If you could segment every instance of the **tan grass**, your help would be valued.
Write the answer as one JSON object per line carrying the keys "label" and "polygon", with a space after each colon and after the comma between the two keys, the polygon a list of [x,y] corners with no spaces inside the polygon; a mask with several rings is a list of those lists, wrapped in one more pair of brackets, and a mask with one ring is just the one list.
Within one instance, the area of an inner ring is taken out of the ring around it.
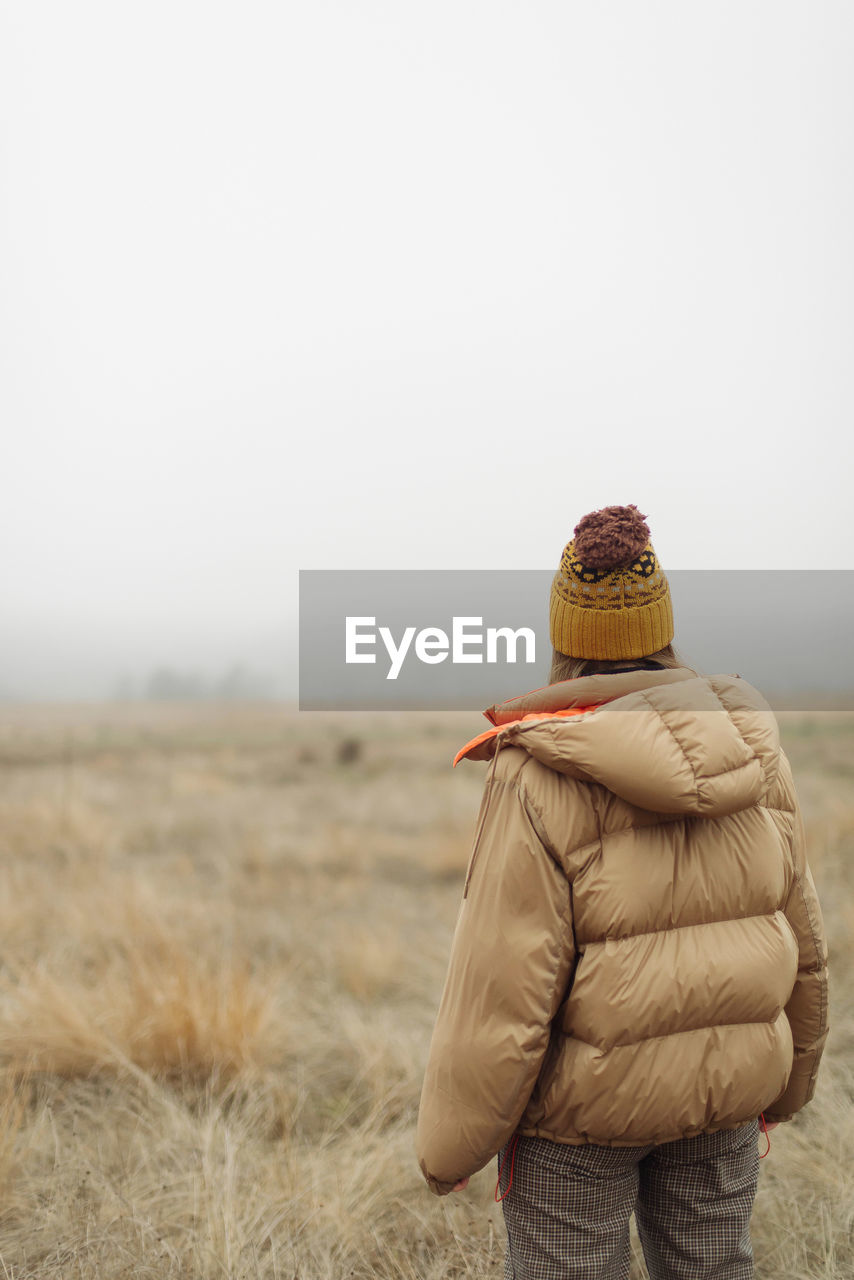
{"label": "tan grass", "polygon": [[[105,916],[89,916],[101,964],[91,977],[76,972],[73,959],[57,973],[43,963],[23,967],[10,962],[0,980],[0,1060],[14,1071],[41,1071],[64,1076],[87,1075],[132,1064],[154,1074],[205,1077],[215,1072],[224,1077],[253,1068],[275,1051],[272,1030],[274,991],[271,977],[254,975],[248,957],[214,956],[192,950],[179,935],[166,933],[160,922],[134,904],[123,911],[124,932],[104,939]],[[81,933],[81,915],[99,905],[96,901],[78,901],[70,914]]]}
{"label": "tan grass", "polygon": [[[495,1165],[475,1176],[467,1193],[439,1201],[428,1194],[414,1161],[413,1130],[423,1065],[444,972],[483,775],[474,765],[448,772],[452,752],[477,729],[471,717],[297,716],[279,708],[19,708],[0,740],[0,935],[0,1280],[243,1280],[482,1280],[502,1274],[503,1226],[493,1195]],[[813,859],[835,960],[831,1037],[816,1099],[794,1124],[774,1130],[754,1215],[754,1237],[762,1280],[841,1280],[852,1275],[854,998],[844,966],[851,960],[854,812],[847,771],[854,767],[854,720],[788,716],[783,734],[804,799]]]}

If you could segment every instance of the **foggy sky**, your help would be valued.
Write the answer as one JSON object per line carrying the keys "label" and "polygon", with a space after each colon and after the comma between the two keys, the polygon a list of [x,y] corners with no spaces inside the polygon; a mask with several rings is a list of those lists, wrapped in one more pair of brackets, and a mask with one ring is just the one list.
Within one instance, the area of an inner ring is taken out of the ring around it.
{"label": "foggy sky", "polygon": [[94,696],[161,663],[216,671],[237,660],[273,673],[283,693],[293,689],[298,569],[551,568],[584,512],[614,501],[640,505],[664,568],[850,568],[854,174],[854,11],[847,3],[661,3],[471,2],[153,3],[33,2],[6,7],[0,39],[0,404],[4,457],[0,529],[0,694]]}

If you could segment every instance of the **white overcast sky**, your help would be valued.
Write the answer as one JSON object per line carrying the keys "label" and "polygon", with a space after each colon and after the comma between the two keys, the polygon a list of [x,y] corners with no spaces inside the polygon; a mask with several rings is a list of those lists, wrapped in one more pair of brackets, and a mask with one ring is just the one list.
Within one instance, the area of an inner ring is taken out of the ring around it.
{"label": "white overcast sky", "polygon": [[647,515],[664,568],[852,568],[852,451],[854,299],[854,6],[846,2],[626,0],[599,5],[568,0],[304,0],[228,3],[13,0],[4,6],[0,39],[0,409],[3,431],[0,572],[0,692],[75,695],[107,690],[123,671],[140,677],[156,663],[217,667],[235,659],[285,672],[292,664],[299,568],[550,568],[584,512],[607,503],[636,502]]}

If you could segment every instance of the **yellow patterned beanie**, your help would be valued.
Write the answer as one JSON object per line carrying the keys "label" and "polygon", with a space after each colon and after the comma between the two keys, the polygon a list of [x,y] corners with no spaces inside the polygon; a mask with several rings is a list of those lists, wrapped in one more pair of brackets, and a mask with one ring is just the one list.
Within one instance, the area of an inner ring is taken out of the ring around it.
{"label": "yellow patterned beanie", "polygon": [[572,657],[597,660],[636,658],[654,653],[672,641],[674,629],[669,585],[649,540],[649,527],[636,505],[610,506],[584,516],[575,528],[573,540],[567,544],[552,585],[550,604],[550,637],[557,652]]}

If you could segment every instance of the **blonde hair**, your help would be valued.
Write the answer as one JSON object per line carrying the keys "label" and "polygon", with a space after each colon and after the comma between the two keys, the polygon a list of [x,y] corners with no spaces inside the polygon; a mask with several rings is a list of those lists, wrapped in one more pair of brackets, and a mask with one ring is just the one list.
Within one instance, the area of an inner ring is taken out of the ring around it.
{"label": "blonde hair", "polygon": [[663,668],[676,668],[688,665],[674,649],[670,643],[654,653],[635,659],[601,660],[578,658],[565,655],[554,648],[549,679],[549,685],[595,673],[603,673],[632,666],[643,667],[650,663],[654,663]]}

